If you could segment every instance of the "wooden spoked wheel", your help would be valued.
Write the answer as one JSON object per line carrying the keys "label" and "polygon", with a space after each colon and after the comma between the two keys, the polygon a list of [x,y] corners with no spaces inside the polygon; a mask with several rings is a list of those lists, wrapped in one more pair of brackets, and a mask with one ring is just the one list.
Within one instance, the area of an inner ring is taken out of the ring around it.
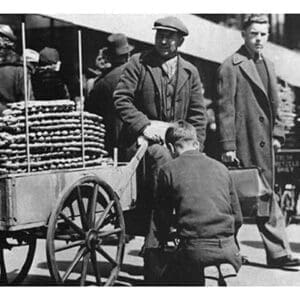
{"label": "wooden spoked wheel", "polygon": [[26,232],[17,232],[10,236],[1,236],[0,232],[0,285],[15,285],[23,281],[27,275],[31,267],[35,252],[36,246],[36,238]]}
{"label": "wooden spoked wheel", "polygon": [[88,176],[79,180],[70,187],[62,196],[55,210],[52,213],[48,225],[46,248],[48,265],[51,274],[57,283],[65,285],[69,284],[74,285],[101,285],[108,286],[113,285],[118,275],[123,258],[125,242],[125,227],[123,213],[117,196],[108,184],[94,176]]}

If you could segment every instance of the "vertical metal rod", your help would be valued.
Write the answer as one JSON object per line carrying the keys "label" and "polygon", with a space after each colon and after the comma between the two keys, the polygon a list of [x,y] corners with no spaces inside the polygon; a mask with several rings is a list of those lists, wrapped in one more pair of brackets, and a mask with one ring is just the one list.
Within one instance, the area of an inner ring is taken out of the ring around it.
{"label": "vertical metal rod", "polygon": [[113,149],[113,166],[116,167],[118,166],[118,149],[119,148],[115,147]]}
{"label": "vertical metal rod", "polygon": [[24,81],[24,85],[25,105],[25,130],[26,144],[27,164],[27,172],[30,173],[30,149],[29,130],[28,109],[28,88],[27,81],[28,83],[27,74],[27,67],[25,51],[26,47],[26,43],[25,26],[25,22],[22,22],[22,41],[23,61]]}
{"label": "vertical metal rod", "polygon": [[80,89],[80,106],[81,126],[81,130],[82,140],[81,138],[82,144],[82,157],[83,167],[85,167],[85,147],[84,134],[85,136],[84,127],[84,115],[83,110],[84,112],[84,105],[83,86],[83,79],[82,60],[82,42],[81,31],[79,28],[78,33],[78,44],[79,64],[79,69]]}

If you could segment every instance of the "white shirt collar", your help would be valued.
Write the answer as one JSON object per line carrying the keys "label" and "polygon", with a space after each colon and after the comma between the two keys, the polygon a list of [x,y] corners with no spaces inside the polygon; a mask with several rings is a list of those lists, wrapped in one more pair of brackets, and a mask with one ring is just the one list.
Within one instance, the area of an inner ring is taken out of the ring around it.
{"label": "white shirt collar", "polygon": [[164,62],[162,65],[163,70],[165,71],[169,78],[170,80],[173,77],[177,69],[177,66],[178,56],[176,56]]}

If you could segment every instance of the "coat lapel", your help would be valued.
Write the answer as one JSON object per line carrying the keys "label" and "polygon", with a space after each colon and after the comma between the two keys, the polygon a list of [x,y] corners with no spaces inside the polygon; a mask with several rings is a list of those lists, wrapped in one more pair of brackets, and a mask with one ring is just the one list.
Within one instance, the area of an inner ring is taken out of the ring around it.
{"label": "coat lapel", "polygon": [[177,97],[180,91],[184,85],[185,83],[188,79],[188,74],[185,70],[184,66],[184,62],[182,58],[179,55],[178,58],[178,66],[177,75],[178,73],[177,83],[176,94],[175,99],[177,99]]}
{"label": "coat lapel", "polygon": [[148,65],[146,66],[149,72],[150,73],[156,88],[159,94],[159,97],[162,98],[161,81],[161,73],[160,66],[150,66]]}
{"label": "coat lapel", "polygon": [[279,101],[279,98],[277,84],[277,79],[275,73],[274,69],[273,71],[273,66],[271,62],[267,59],[265,57],[265,61],[267,70],[269,77],[270,96],[270,103],[272,111],[273,119],[275,118],[278,105]]}
{"label": "coat lapel", "polygon": [[154,93],[154,99],[157,112],[159,117],[161,117],[162,109],[162,105],[160,99],[163,99],[163,96],[161,82],[161,74],[160,63],[157,57],[158,57],[155,51],[153,50],[148,52],[147,53],[143,58],[144,63],[143,63],[153,82],[155,90]]}
{"label": "coat lapel", "polygon": [[162,98],[162,94],[161,77],[161,68],[160,66],[161,64],[158,58],[158,54],[154,51],[156,50],[151,50],[153,51],[148,52],[148,54],[143,58],[145,65],[146,68],[149,72],[151,76],[154,83],[156,89],[159,95],[159,98]]}
{"label": "coat lapel", "polygon": [[256,86],[262,90],[266,97],[267,98],[268,98],[268,94],[266,91],[262,81],[258,73],[254,63],[252,59],[249,59],[247,55],[245,53],[247,50],[243,47],[234,55],[233,62],[235,64],[240,64],[241,69],[243,70],[250,79]]}
{"label": "coat lapel", "polygon": [[159,66],[151,66],[147,65],[146,67],[148,70],[154,83],[155,90],[154,97],[155,104],[158,116],[161,120],[162,116],[162,110],[163,112],[162,101],[159,99],[163,99],[163,96],[161,82],[161,71]]}
{"label": "coat lapel", "polygon": [[271,101],[273,102],[277,102],[278,100],[277,80],[275,73],[273,69],[273,66],[271,62],[266,58],[265,57],[265,61],[267,70],[269,76],[270,84],[270,91]]}

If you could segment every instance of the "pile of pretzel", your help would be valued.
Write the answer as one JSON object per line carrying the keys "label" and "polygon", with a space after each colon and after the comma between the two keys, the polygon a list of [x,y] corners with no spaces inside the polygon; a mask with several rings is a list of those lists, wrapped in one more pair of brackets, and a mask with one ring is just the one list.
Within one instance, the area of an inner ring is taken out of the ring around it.
{"label": "pile of pretzel", "polygon": [[54,101],[28,101],[28,135],[26,135],[25,108],[25,102],[11,103],[0,118],[0,174],[13,173],[22,173],[28,171],[28,165],[27,142],[28,141],[30,157],[30,172],[59,169],[78,168],[83,167],[83,148],[85,154],[85,166],[92,166],[101,164],[104,161],[103,156],[107,155],[104,146],[105,129],[102,121],[102,117],[86,112],[83,113],[84,135],[84,147],[83,147],[82,126],[81,113],[76,111],[74,102],[67,100],[58,100]]}

